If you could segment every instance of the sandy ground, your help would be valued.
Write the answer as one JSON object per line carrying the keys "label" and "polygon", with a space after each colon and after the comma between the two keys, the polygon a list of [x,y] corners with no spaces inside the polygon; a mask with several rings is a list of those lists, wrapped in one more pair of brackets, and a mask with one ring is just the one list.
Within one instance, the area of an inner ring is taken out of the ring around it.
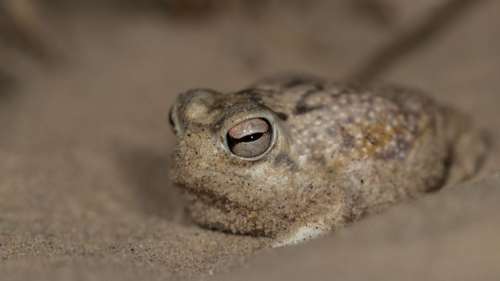
{"label": "sandy ground", "polygon": [[[466,111],[497,140],[500,136],[497,126],[500,83],[500,35],[498,14],[500,1],[480,1],[456,7],[443,16],[450,21],[437,21],[430,36],[407,36],[432,19],[433,12],[445,1],[422,1],[419,5],[408,1],[380,1],[393,8],[389,14],[362,11],[342,0],[316,6],[284,9],[275,8],[259,16],[230,14],[195,23],[167,20],[154,16],[111,16],[105,13],[80,14],[52,20],[64,60],[49,68],[24,60],[11,65],[18,82],[13,88],[4,88],[0,97],[0,222],[0,272],[2,280],[166,280],[206,279],[213,275],[214,280],[303,280],[337,276],[343,280],[397,280],[415,278],[430,280],[469,279],[472,275],[482,280],[494,280],[500,273],[496,266],[500,260],[498,234],[500,227],[497,217],[500,179],[493,176],[500,158],[498,150],[492,149],[487,167],[477,182],[450,189],[409,205],[398,206],[386,213],[366,220],[341,232],[299,247],[276,250],[261,250],[265,240],[203,230],[189,223],[181,208],[181,200],[167,177],[169,157],[174,141],[166,122],[167,110],[176,94],[188,88],[203,86],[225,90],[239,88],[266,74],[287,71],[308,72],[336,79],[361,75],[368,80],[373,77],[418,86],[433,93],[436,98]],[[409,40],[414,42],[409,46],[401,44]],[[381,56],[390,62],[378,62]]]}
{"label": "sandy ground", "polygon": [[213,280],[353,280],[498,280],[499,273],[498,264],[500,256],[500,246],[498,214],[499,183],[500,177],[496,176],[487,180],[461,186],[453,190],[448,190],[414,204],[401,205],[378,217],[373,217],[324,239],[312,242],[306,245],[281,249],[256,255],[245,266],[222,276],[215,276]]}

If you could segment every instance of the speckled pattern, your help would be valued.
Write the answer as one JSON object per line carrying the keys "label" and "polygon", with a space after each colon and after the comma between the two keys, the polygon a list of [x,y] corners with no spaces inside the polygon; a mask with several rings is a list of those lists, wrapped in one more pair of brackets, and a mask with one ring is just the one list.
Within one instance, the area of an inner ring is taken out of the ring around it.
{"label": "speckled pattern", "polygon": [[[188,208],[194,220],[203,226],[230,232],[274,237],[277,245],[291,244],[340,227],[369,213],[376,212],[396,202],[415,197],[422,193],[439,189],[449,181],[460,181],[473,175],[480,164],[485,147],[481,134],[474,130],[467,117],[449,108],[436,103],[417,90],[402,87],[381,85],[368,88],[325,81],[316,77],[283,75],[261,80],[247,89],[231,93],[219,93],[213,90],[201,89],[192,90],[180,95],[170,114],[178,139],[172,176],[185,191],[190,201]],[[255,159],[243,159],[232,154],[224,144],[227,133],[233,126],[251,118],[266,119],[274,130],[272,146],[262,155]]]}
{"label": "speckled pattern", "polygon": [[[284,83],[271,91],[272,95],[286,95],[291,103],[284,110],[290,118],[288,121],[290,134],[296,139],[293,150],[299,151],[304,161],[312,160],[327,163],[339,157],[347,157],[361,159],[373,156],[378,159],[389,159],[398,158],[404,161],[413,145],[415,140],[424,129],[435,124],[430,124],[439,108],[424,96],[416,91],[412,91],[413,96],[406,93],[410,90],[393,88],[379,91],[375,93],[369,89],[333,83],[310,82],[291,84]],[[258,89],[273,89],[265,82],[261,85],[256,85]],[[264,96],[270,92],[262,92]]]}

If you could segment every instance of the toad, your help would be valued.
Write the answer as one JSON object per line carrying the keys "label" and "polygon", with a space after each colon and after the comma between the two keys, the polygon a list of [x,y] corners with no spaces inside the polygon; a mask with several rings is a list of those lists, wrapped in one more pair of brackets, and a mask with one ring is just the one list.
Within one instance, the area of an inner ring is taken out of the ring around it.
{"label": "toad", "polygon": [[232,233],[271,237],[275,246],[290,245],[325,234],[372,213],[377,213],[389,206],[440,189],[444,186],[468,179],[478,171],[486,150],[486,144],[482,135],[465,115],[451,108],[436,102],[418,90],[399,86],[381,85],[368,87],[332,82],[315,77],[299,76],[282,76],[264,79],[242,90],[226,93],[210,89],[193,89],[180,94],[170,111],[169,118],[177,138],[171,175],[174,180],[185,192],[188,202],[187,208],[193,220],[201,226]]}

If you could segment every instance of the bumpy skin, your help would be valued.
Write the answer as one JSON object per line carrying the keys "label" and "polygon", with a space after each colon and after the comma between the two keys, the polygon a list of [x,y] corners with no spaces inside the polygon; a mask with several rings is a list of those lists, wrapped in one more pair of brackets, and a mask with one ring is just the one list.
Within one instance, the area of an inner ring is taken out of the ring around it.
{"label": "bumpy skin", "polygon": [[[394,203],[439,189],[447,183],[461,181],[473,175],[477,170],[485,151],[485,145],[479,133],[472,128],[467,118],[452,109],[439,105],[418,91],[392,86],[382,86],[367,88],[323,81],[319,78],[286,76],[265,79],[246,89],[235,93],[219,93],[213,90],[197,89],[181,94],[172,108],[170,116],[178,138],[172,170],[173,179],[184,189],[189,200],[188,209],[193,219],[202,226],[234,233],[273,237],[275,246],[297,243],[335,229],[370,213],[377,212]],[[267,119],[274,130],[272,147],[259,159],[249,160],[237,157],[224,145],[228,130],[243,120],[256,117]]]}

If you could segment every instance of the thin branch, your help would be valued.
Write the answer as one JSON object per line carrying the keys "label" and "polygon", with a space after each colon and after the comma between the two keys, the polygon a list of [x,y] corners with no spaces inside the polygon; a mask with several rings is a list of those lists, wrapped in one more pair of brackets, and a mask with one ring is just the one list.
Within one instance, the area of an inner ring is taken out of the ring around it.
{"label": "thin branch", "polygon": [[451,25],[473,5],[482,2],[482,0],[451,0],[441,8],[431,13],[423,23],[410,29],[398,36],[374,53],[372,57],[367,60],[360,69],[350,76],[350,80],[357,81],[363,83],[369,83],[389,70],[407,56],[416,50],[431,42],[435,38],[442,32]]}

